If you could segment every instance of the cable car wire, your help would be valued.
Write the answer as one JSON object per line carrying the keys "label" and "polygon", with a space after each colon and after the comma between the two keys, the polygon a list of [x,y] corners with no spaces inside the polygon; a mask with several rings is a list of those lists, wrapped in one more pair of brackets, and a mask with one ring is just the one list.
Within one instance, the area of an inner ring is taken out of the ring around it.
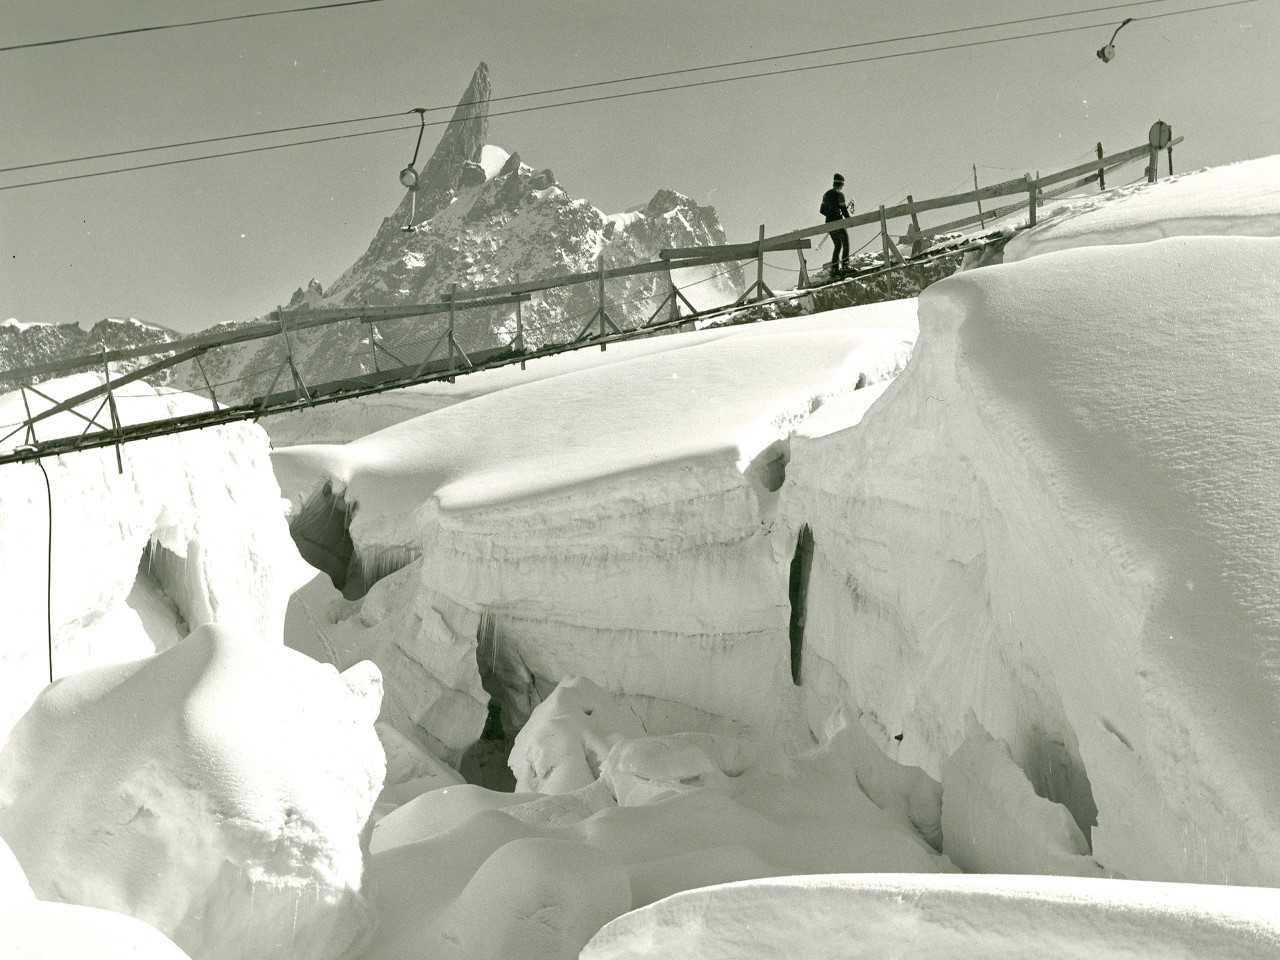
{"label": "cable car wire", "polygon": [[[487,115],[491,118],[617,100],[678,90],[698,88],[873,62],[878,62],[962,49],[969,49],[1017,40],[1038,38],[1106,27],[1111,23],[1092,23],[1080,25],[872,56],[684,83],[493,112]],[[12,184],[0,185],[0,192],[190,163],[419,129],[419,124],[410,124],[215,153]],[[1142,19],[1157,19],[1251,4],[1258,0],[1229,0],[1221,3],[1152,15]],[[445,126],[455,121],[450,119],[426,122],[424,126]]]}
{"label": "cable car wire", "polygon": [[66,44],[88,40],[106,38],[157,31],[279,15],[325,10],[383,2],[383,0],[340,0],[340,2],[278,10],[257,12],[169,24],[163,24],[48,40],[36,41],[0,46],[0,52],[10,52],[18,50]]}
{"label": "cable car wire", "polygon": [[56,165],[217,143],[252,137],[276,135],[348,124],[390,119],[420,110],[429,113],[475,105],[482,102],[493,103],[678,75],[811,56],[844,50],[1010,26],[1045,20],[1168,2],[1174,0],[1128,0],[1116,4],[929,32],[845,44],[790,53],[743,59],[575,84],[505,95],[484,101],[464,101],[402,111],[301,124],[148,146],[2,167],[0,173],[5,173]]}

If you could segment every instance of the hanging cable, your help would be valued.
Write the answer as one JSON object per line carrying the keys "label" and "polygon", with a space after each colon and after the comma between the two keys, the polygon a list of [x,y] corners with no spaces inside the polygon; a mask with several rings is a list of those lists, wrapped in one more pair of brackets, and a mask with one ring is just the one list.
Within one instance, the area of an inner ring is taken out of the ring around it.
{"label": "hanging cable", "polygon": [[[1146,4],[1171,2],[1171,0],[1132,0],[1124,3],[1017,19],[853,43],[782,54],[702,65],[561,86],[483,99],[418,108],[426,112],[436,112],[487,103],[498,103],[513,100],[678,75],[796,58],[865,47],[1017,25],[1037,21],[1111,10]],[[348,124],[388,119],[404,115],[406,111],[395,112],[302,124],[221,136],[186,140],[135,148],[69,157],[0,167],[0,174],[56,165],[217,143],[246,138],[281,134]],[[1196,12],[1217,7],[1202,7],[1147,16],[1140,19],[1150,19]],[[1048,32],[1064,32],[1110,26],[1109,22]],[[549,109],[563,104],[548,104],[524,110]],[[1236,0],[1220,6],[1231,6],[1256,0]],[[987,43],[1022,38],[1014,36],[980,42]],[[853,60],[829,65],[835,66],[869,61]],[[353,135],[372,135],[390,131],[378,130]],[[896,56],[913,56],[918,51],[907,51]],[[522,111],[504,111],[490,116],[500,116]],[[959,48],[946,46],[920,52]],[[821,64],[801,69],[820,69],[826,65]],[[660,91],[638,91],[627,96]],[[675,86],[658,88],[664,90],[683,88]],[[1025,36],[1037,37],[1048,34],[1034,33]],[[145,169],[149,167],[122,168],[122,170]],[[295,144],[280,144],[273,148],[287,147]],[[593,101],[570,101],[567,105]],[[774,74],[752,74],[752,78]],[[427,125],[436,125],[452,121],[439,121]],[[236,154],[216,154],[212,157],[228,156]],[[300,142],[303,143],[326,142],[322,140]],[[725,82],[740,78],[726,78]]]}
{"label": "hanging cable", "polygon": [[[45,481],[47,500],[47,527],[48,531],[47,548],[46,603],[48,663],[49,683],[53,684],[53,656],[51,600],[52,568],[53,526],[51,484],[46,470],[41,459],[37,457],[34,462],[40,469]],[[36,452],[36,448],[28,444],[15,448],[15,452]]]}
{"label": "hanging cable", "polygon": [[0,47],[0,52],[7,52],[38,47],[58,45],[88,40],[211,24],[279,15],[324,10],[383,2],[380,0],[340,0],[340,2],[278,10],[257,12],[169,24],[164,24],[56,39],[15,44]]}

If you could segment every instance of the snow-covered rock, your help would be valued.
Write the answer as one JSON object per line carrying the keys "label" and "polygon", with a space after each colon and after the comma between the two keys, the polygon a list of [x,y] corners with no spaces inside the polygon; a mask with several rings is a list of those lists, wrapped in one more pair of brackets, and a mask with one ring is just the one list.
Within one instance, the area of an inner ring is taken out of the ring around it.
{"label": "snow-covered rock", "polygon": [[[0,740],[49,677],[47,634],[52,627],[54,676],[148,655],[173,644],[192,629],[216,620],[268,644],[280,642],[287,599],[310,575],[289,535],[264,433],[252,424],[237,424],[128,444],[122,450],[123,473],[118,471],[114,449],[108,448],[43,459],[52,498],[52,582],[46,576],[49,512],[44,476],[34,463],[0,467],[0,635]],[[191,411],[196,399],[134,382],[116,396],[120,419],[129,423]],[[87,373],[42,386],[54,396],[69,396],[101,381]],[[79,433],[86,424],[68,411],[41,422],[36,431]],[[22,421],[24,406],[18,394],[0,395],[0,422]],[[78,409],[86,417],[95,413],[92,403]],[[21,433],[5,442],[6,449],[22,441]],[[29,394],[38,411],[49,404]]]}
{"label": "snow-covered rock", "polygon": [[215,626],[203,626],[177,645],[150,658],[66,677],[44,692],[15,728],[0,755],[0,833],[14,849],[37,895],[116,910],[147,921],[197,957],[337,957],[363,932],[368,920],[363,898],[360,835],[382,783],[385,762],[372,725],[378,708],[376,675],[366,665],[342,675],[291,650]]}
{"label": "snow-covered rock", "polygon": [[1280,891],[1265,889],[1050,877],[889,875],[802,877],[750,881],[688,891],[623,916],[604,927],[581,952],[582,960],[638,960],[658,956],[676,956],[690,960],[760,960],[779,957],[820,957],[847,960],[947,958],[951,960],[1020,960],[1037,955],[1063,960],[1198,960],[1205,957],[1262,960],[1280,952]]}

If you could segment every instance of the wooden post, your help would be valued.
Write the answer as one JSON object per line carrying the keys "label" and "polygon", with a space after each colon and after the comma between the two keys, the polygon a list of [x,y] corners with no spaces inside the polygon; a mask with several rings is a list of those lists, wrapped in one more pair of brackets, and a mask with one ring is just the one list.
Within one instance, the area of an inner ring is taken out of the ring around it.
{"label": "wooden post", "polygon": [[1096,153],[1099,163],[1098,172],[1100,193],[1106,191],[1105,176],[1105,171],[1101,165],[1104,158],[1104,153],[1103,146],[1099,140],[1096,145]]}
{"label": "wooden post", "polygon": [[1168,175],[1173,176],[1173,164],[1172,160],[1173,150],[1173,146],[1171,142],[1167,149]]}
{"label": "wooden post", "polygon": [[913,258],[920,255],[925,248],[925,241],[921,236],[920,226],[917,214],[914,208],[913,196],[909,193],[906,198],[906,202],[909,209],[909,214],[912,226],[911,233],[912,242],[911,255]]}
{"label": "wooden post", "polygon": [[1038,176],[1034,181],[1029,171],[1025,176],[1029,198],[1029,226],[1034,227],[1037,223],[1038,187]]}
{"label": "wooden post", "polygon": [[797,253],[799,261],[798,286],[803,289],[809,285],[809,278],[807,270],[807,263],[803,254],[803,250],[797,249]]}
{"label": "wooden post", "polygon": [[104,356],[103,363],[105,380],[107,387],[107,397],[113,432],[116,438],[115,448],[118,470],[118,474],[123,475],[123,469],[120,436],[121,423],[119,419],[113,392],[110,386],[110,374],[109,365]]}
{"label": "wooden post", "polygon": [[450,286],[448,297],[448,356],[449,370],[453,369],[455,361],[455,307],[457,283],[453,282]]}
{"label": "wooden post", "polygon": [[[985,219],[983,215],[981,200],[981,196],[976,196],[976,200],[980,225],[985,230]],[[976,195],[979,189],[977,172],[976,169],[976,164],[972,165],[974,189]]]}
{"label": "wooden post", "polygon": [[889,235],[885,210],[885,206],[881,203],[879,210],[880,227],[884,265],[888,266],[892,261],[905,262]]}
{"label": "wooden post", "polygon": [[25,425],[26,433],[23,441],[28,444],[33,445],[37,442],[33,424],[31,421],[31,411],[26,394],[26,390],[24,386],[20,386],[20,392],[26,413],[27,421]]}
{"label": "wooden post", "polygon": [[601,253],[598,262],[598,291],[600,328],[601,344],[601,352],[606,352],[606,345],[602,340],[608,333],[606,324],[607,320],[605,293],[605,270],[603,253]]}
{"label": "wooden post", "polygon": [[764,224],[760,224],[759,228],[757,248],[757,273],[756,284],[759,294],[762,298],[765,296],[764,291],[766,288],[763,280],[764,256],[763,244],[766,229]]}
{"label": "wooden post", "polygon": [[212,405],[214,412],[219,411],[219,406],[215,391],[211,383],[203,366],[199,356],[193,358],[196,366],[201,375],[210,394]]}
{"label": "wooden post", "polygon": [[[526,352],[525,350],[522,315],[522,301],[517,300],[515,305],[516,309],[516,322],[517,326],[515,342],[513,346],[516,351],[522,355]],[[526,361],[521,358],[520,365],[522,371],[526,369]],[[518,285],[520,281],[520,277],[518,273],[514,277],[515,283]]]}
{"label": "wooden post", "polygon": [[370,320],[368,323],[368,330],[370,353],[374,372],[379,372],[379,368],[376,339],[377,333],[375,321]]}
{"label": "wooden post", "polygon": [[1148,165],[1146,170],[1148,183],[1153,184],[1157,182],[1158,178],[1158,149],[1154,146],[1149,146],[1148,151]]}

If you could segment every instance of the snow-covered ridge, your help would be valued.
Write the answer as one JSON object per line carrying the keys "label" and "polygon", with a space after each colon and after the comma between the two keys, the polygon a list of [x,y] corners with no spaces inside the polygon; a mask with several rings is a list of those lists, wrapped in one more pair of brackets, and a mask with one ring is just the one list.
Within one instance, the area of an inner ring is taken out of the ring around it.
{"label": "snow-covered ridge", "polygon": [[1005,247],[1005,263],[1080,246],[1145,242],[1173,236],[1280,236],[1280,154],[1194,171],[1167,178],[1154,185],[1142,184],[1055,202],[1040,213],[1041,224],[1034,230],[1022,232]]}

